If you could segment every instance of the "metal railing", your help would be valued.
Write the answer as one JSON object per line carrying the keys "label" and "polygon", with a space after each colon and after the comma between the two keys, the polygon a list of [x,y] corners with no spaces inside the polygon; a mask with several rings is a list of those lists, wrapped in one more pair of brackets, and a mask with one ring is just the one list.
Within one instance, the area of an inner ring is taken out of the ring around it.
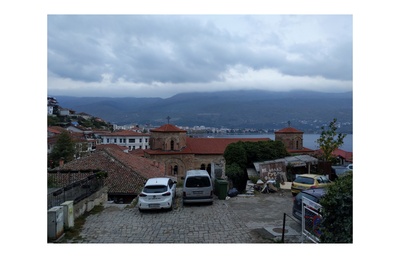
{"label": "metal railing", "polygon": [[104,178],[101,173],[97,173],[89,176],[83,179],[72,183],[64,187],[60,188],[56,188],[49,191],[47,199],[48,203],[48,210],[52,207],[60,205],[66,201],[73,201],[76,203],[85,198],[91,195],[104,186]]}
{"label": "metal railing", "polygon": [[[281,242],[284,243],[285,243],[285,236],[286,228],[285,230],[286,224],[286,217],[288,217],[292,219],[292,220],[300,225],[301,225],[301,221],[300,223],[296,218],[294,218],[289,215],[285,213],[283,215],[283,224],[282,231]],[[298,235],[301,236],[301,234]]]}

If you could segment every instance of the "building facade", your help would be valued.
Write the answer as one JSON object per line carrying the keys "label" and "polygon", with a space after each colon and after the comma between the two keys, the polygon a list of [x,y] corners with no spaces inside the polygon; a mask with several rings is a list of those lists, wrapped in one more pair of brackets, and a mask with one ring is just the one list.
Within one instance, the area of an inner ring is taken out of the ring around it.
{"label": "building facade", "polygon": [[223,156],[225,149],[229,144],[241,141],[267,141],[271,139],[267,138],[193,138],[187,136],[187,131],[170,124],[166,124],[160,127],[150,130],[150,148],[143,151],[143,156],[156,162],[163,164],[165,167],[165,176],[175,176],[179,180],[185,176],[186,171],[193,169],[200,169],[207,170],[212,178],[225,177],[225,160]]}
{"label": "building facade", "polygon": [[100,133],[98,135],[101,139],[101,143],[104,144],[115,144],[121,146],[127,147],[131,152],[131,150],[142,149],[149,149],[150,145],[149,143],[150,135],[148,134],[141,133],[128,130],[122,130],[120,131]]}

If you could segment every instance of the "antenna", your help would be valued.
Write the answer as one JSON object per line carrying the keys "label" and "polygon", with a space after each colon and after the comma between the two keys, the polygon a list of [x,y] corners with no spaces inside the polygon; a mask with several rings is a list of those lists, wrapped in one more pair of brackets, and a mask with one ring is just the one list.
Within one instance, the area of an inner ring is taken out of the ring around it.
{"label": "antenna", "polygon": [[171,118],[170,117],[170,116],[166,116],[168,117],[166,118],[168,122],[167,121],[168,125]]}

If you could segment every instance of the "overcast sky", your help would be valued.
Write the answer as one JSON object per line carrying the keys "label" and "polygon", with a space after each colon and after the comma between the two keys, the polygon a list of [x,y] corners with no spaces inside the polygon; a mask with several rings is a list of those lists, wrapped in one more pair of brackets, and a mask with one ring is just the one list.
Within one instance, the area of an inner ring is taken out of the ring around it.
{"label": "overcast sky", "polygon": [[179,92],[248,89],[261,89],[277,91],[300,89],[328,92],[342,92],[351,91],[353,86],[352,54],[353,34],[352,15],[156,15],[48,15],[48,95],[129,97],[169,97]]}

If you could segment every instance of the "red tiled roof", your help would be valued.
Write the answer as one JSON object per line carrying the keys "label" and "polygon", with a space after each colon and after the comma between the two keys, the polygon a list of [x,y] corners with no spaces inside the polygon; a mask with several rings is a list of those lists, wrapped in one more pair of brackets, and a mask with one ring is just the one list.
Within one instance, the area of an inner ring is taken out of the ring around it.
{"label": "red tiled roof", "polygon": [[223,154],[227,146],[232,143],[235,143],[240,141],[245,142],[250,142],[267,141],[271,140],[268,138],[187,138],[187,145],[191,149],[192,153],[197,154]]}
{"label": "red tiled roof", "polygon": [[[352,162],[353,160],[353,152],[348,152],[341,149],[337,149],[332,152],[332,155],[336,157],[340,157],[344,159],[348,162]],[[322,154],[322,150],[320,149],[319,149],[314,152],[317,154]]]}
{"label": "red tiled roof", "polygon": [[[141,191],[143,184],[148,178],[153,177],[164,176],[165,170],[164,165],[144,158],[135,156],[129,153],[123,152],[117,145],[109,144],[99,146],[98,150],[90,155],[64,164],[61,170],[74,170],[78,171],[97,170],[107,171],[108,176],[105,180],[105,185],[109,187],[109,193],[120,193],[137,194]],[[54,170],[60,169],[59,167]]]}
{"label": "red tiled roof", "polygon": [[305,153],[314,153],[315,151],[311,149],[303,147],[302,149],[287,149],[288,152],[292,154]]}
{"label": "red tiled roof", "polygon": [[165,124],[160,127],[153,129],[149,130],[152,132],[186,132],[186,131],[179,128],[173,125],[169,124]]}
{"label": "red tiled roof", "polygon": [[61,132],[67,130],[63,128],[58,126],[50,126],[49,128],[48,126],[48,130],[47,128],[48,132],[50,132],[56,134],[60,134]]}
{"label": "red tiled roof", "polygon": [[303,132],[292,127],[287,127],[282,129],[281,129],[275,132],[276,133],[303,133]]}
{"label": "red tiled roof", "polygon": [[268,141],[271,139],[267,138],[194,138],[186,137],[186,148],[180,151],[173,151],[151,150],[142,150],[145,152],[153,155],[190,154],[218,155],[223,155],[226,148],[229,144],[238,142],[240,141],[245,142],[249,142]]}

